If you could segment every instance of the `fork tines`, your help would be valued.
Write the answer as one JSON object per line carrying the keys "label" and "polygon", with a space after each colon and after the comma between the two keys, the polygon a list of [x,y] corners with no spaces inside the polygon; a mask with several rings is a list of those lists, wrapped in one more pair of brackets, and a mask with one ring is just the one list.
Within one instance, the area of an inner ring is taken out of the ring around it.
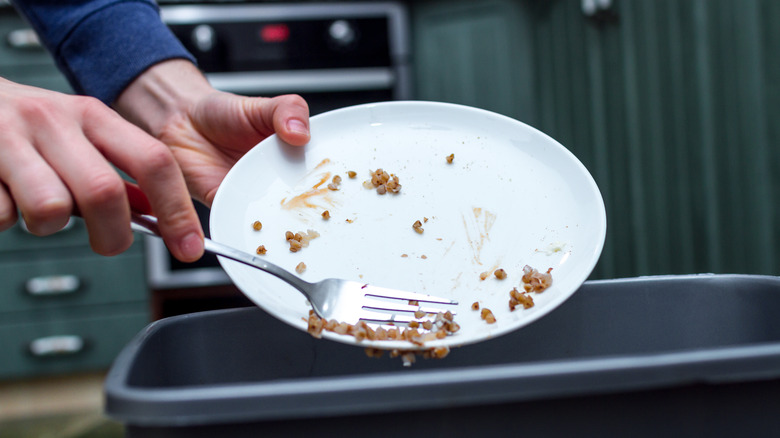
{"label": "fork tines", "polygon": [[458,305],[457,301],[446,298],[417,293],[374,287],[370,287],[366,289],[362,306],[364,310],[361,319],[375,321],[406,323],[413,321],[415,312],[423,312],[427,315],[432,314],[444,313],[448,311],[454,315],[457,311],[445,307],[409,304],[410,300],[420,303],[427,303],[447,305]]}
{"label": "fork tines", "polygon": [[436,303],[442,304],[457,305],[458,302],[450,299],[436,296],[418,293],[365,285],[363,287],[366,296],[372,296],[381,298],[396,299],[412,301]]}

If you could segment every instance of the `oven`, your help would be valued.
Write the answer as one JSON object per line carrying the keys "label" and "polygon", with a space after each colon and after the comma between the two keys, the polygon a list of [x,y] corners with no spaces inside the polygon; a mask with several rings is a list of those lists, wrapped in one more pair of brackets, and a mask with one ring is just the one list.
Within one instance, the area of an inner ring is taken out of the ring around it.
{"label": "oven", "polygon": [[[164,21],[197,59],[199,65],[215,88],[248,96],[272,96],[291,93],[299,94],[307,100],[312,115],[350,105],[380,101],[410,99],[412,91],[407,12],[401,3],[385,2],[328,3],[277,3],[161,4],[161,13]],[[153,294],[172,289],[193,293],[193,289],[232,284],[214,256],[207,253],[199,262],[184,264],[174,259],[159,239],[149,238],[146,242],[148,280]],[[196,205],[205,229],[208,234],[208,210],[200,205]]]}

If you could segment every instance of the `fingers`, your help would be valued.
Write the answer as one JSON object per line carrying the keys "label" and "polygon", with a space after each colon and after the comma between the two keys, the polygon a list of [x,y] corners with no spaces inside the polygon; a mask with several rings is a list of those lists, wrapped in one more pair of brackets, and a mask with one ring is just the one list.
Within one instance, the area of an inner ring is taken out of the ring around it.
{"label": "fingers", "polygon": [[63,228],[69,219],[72,206],[71,195],[59,177],[27,139],[11,135],[4,135],[2,139],[3,147],[3,159],[0,163],[0,178],[4,184],[0,199],[0,223],[4,227],[8,227],[14,223],[16,214],[15,207],[20,209],[28,230],[35,235],[46,235],[51,234]]}
{"label": "fingers", "polygon": [[126,250],[134,242],[130,226],[130,211],[125,183],[110,162],[135,177],[142,190],[146,191],[154,211],[160,219],[160,230],[173,255],[183,261],[192,261],[200,257],[203,251],[203,232],[179,167],[168,147],[125,120],[97,100],[80,96],[71,96],[16,84],[0,79],[0,230],[10,227],[15,222],[17,209],[21,212],[29,231],[39,235],[51,234],[65,226],[75,208],[85,220],[92,248],[99,254],[112,255]]}
{"label": "fingers", "polygon": [[132,232],[129,228],[129,221],[130,209],[127,203],[122,180],[116,172],[108,166],[100,166],[100,169],[89,175],[75,177],[69,174],[69,184],[72,188],[76,202],[89,233],[90,244],[94,251],[103,255],[116,255],[128,249],[133,242]]}
{"label": "fingers", "polygon": [[158,224],[163,238],[174,257],[185,262],[195,261],[203,255],[203,231],[180,169],[168,147],[131,124],[127,123],[115,113],[96,112],[85,119],[84,130],[90,141],[113,163],[132,176],[151,204],[151,209],[158,218]]}
{"label": "fingers", "polygon": [[[127,171],[134,175],[141,189],[148,197],[151,207],[158,219],[158,225],[169,250],[178,259],[187,262],[195,261],[203,255],[203,231],[181,171],[171,153],[165,145],[154,140],[149,142],[135,145],[135,151],[145,157],[143,166],[138,168],[131,163]],[[117,157],[117,162],[123,162],[128,157]],[[126,149],[119,153],[125,153]]]}
{"label": "fingers", "polygon": [[[130,212],[125,193],[123,180],[84,134],[79,119],[52,115],[48,120],[50,129],[37,130],[32,136],[35,148],[65,186],[67,198],[72,197],[86,225],[93,250],[101,255],[114,255],[125,251],[134,241],[129,225]],[[73,114],[78,116],[85,107],[100,105],[97,101],[80,99],[74,102]],[[30,221],[25,206],[19,205],[29,226]],[[65,220],[72,210],[72,203],[67,203]],[[123,134],[110,125],[106,125],[105,129],[111,130],[118,135]],[[53,181],[47,186],[54,187]]]}

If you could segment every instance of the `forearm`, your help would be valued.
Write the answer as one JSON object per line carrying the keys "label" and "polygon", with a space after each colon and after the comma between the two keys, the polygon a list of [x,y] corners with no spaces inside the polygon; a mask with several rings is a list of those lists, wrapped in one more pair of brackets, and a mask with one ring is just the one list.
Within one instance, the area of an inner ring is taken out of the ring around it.
{"label": "forearm", "polygon": [[63,1],[41,0],[17,0],[13,3],[37,31],[59,67],[78,94],[91,95],[110,105],[125,87],[149,67],[165,60],[181,58],[195,61],[160,19],[156,4],[151,0],[79,0]]}

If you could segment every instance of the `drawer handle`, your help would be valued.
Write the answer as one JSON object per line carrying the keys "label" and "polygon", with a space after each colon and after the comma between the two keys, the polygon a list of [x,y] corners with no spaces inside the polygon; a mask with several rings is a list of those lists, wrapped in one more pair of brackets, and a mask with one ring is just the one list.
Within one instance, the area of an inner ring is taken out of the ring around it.
{"label": "drawer handle", "polygon": [[29,295],[36,296],[42,296],[67,295],[77,292],[81,286],[81,280],[76,275],[61,275],[57,276],[47,276],[35,277],[28,280],[25,285],[25,289]]}
{"label": "drawer handle", "polygon": [[35,31],[29,28],[23,29],[11,30],[6,36],[6,40],[9,46],[14,49],[25,50],[36,50],[42,48],[42,44]]}
{"label": "drawer handle", "polygon": [[36,357],[47,357],[67,355],[72,355],[83,351],[86,344],[82,337],[75,335],[59,335],[39,338],[30,342],[29,346],[29,350],[32,355]]}

